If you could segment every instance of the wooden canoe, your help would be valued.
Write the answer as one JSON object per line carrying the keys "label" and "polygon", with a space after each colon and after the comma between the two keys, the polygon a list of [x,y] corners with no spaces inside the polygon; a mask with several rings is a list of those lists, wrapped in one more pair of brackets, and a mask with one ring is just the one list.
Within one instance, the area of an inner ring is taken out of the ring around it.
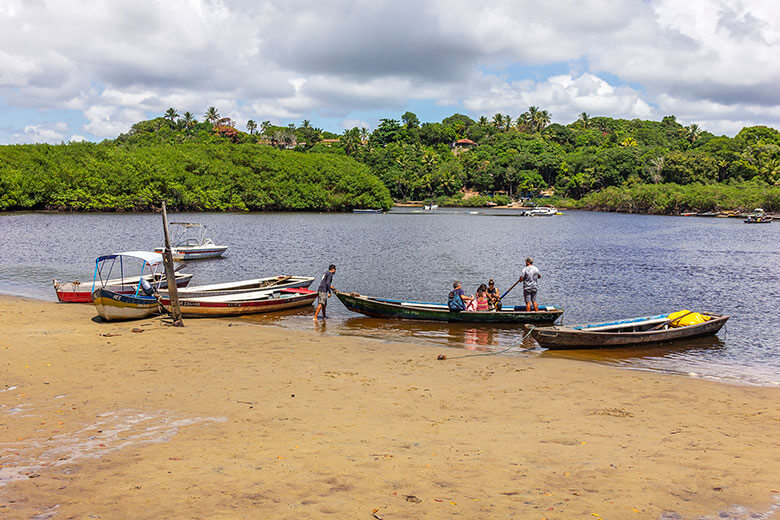
{"label": "wooden canoe", "polygon": [[[94,300],[92,294],[95,287],[92,281],[83,283],[76,281],[68,283],[60,283],[54,278],[53,283],[59,301],[69,303],[90,303]],[[124,285],[122,279],[114,279],[105,281],[105,289],[120,294],[131,295],[135,293],[140,279],[139,276],[124,278]],[[185,287],[192,280],[193,274],[176,273],[176,281],[177,287]],[[143,277],[154,285],[162,276],[163,280],[161,286],[167,287],[164,274],[148,274]]]}
{"label": "wooden canoe", "polygon": [[[211,317],[234,316],[270,312],[310,305],[317,297],[317,292],[302,288],[287,288],[285,289],[258,291],[248,293],[201,297],[197,298],[179,298],[180,308],[183,317]],[[161,297],[160,302],[166,311],[170,311],[170,299]]]}
{"label": "wooden canoe", "polygon": [[159,305],[155,297],[130,294],[123,294],[115,292],[102,288],[98,288],[91,294],[93,303],[96,307],[98,315],[105,320],[110,321],[141,319],[151,316],[159,312]]}
{"label": "wooden canoe", "polygon": [[578,349],[618,347],[659,343],[716,334],[728,320],[729,316],[701,312],[708,320],[701,323],[675,327],[668,326],[670,321],[667,315],[645,316],[610,322],[570,326],[534,327],[531,331],[532,337],[543,347],[550,349]]}
{"label": "wooden canoe", "polygon": [[[179,298],[193,298],[224,295],[248,293],[271,289],[276,290],[287,288],[308,288],[310,284],[314,281],[313,277],[281,275],[279,276],[262,278],[195,286],[191,286],[178,290],[178,294]],[[161,297],[168,298],[168,290],[160,290]]]}
{"label": "wooden canoe", "polygon": [[351,311],[375,317],[454,322],[487,323],[552,323],[563,314],[563,309],[551,306],[539,306],[539,311],[526,312],[525,307],[505,307],[500,311],[451,311],[445,303],[414,302],[371,297],[334,290],[335,294],[345,307]]}

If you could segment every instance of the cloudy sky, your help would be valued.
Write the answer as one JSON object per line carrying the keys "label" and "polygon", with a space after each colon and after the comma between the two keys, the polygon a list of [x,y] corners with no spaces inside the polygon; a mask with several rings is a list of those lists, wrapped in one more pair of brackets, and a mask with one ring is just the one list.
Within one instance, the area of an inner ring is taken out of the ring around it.
{"label": "cloudy sky", "polygon": [[307,119],[315,126],[336,132],[355,125],[374,128],[381,117],[398,118],[409,109],[425,121],[437,121],[456,112],[489,117],[498,112],[516,117],[533,104],[551,112],[553,122],[570,123],[582,112],[615,117],[657,119],[673,113],[684,124],[696,123],[715,134],[734,135],[743,125],[764,124],[780,129],[780,3],[776,0],[514,0],[500,1],[424,0],[332,0],[327,2],[292,0],[0,0],[0,144],[112,139],[138,121],[161,115],[169,106],[201,116],[212,104],[244,130],[247,119],[285,125]]}

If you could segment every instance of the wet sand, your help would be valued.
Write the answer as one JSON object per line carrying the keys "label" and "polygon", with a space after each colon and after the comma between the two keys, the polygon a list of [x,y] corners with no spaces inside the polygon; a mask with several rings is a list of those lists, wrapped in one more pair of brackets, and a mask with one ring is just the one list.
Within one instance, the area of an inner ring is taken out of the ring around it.
{"label": "wet sand", "polygon": [[0,296],[0,518],[374,518],[394,519],[439,518],[621,519],[630,518],[772,518],[780,506],[780,389],[734,386],[676,376],[620,370],[571,360],[488,356],[437,361],[440,352],[452,357],[461,353],[441,347],[322,335],[322,323],[308,332],[231,320],[187,320],[185,328],[171,328],[159,318],[112,324],[95,322],[91,305],[60,304]]}

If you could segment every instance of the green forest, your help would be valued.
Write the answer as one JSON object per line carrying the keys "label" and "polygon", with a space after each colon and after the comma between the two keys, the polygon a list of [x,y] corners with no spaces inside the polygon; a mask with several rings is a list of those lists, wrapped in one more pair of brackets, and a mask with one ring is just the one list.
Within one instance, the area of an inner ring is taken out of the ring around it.
{"label": "green forest", "polygon": [[238,129],[230,118],[221,116],[215,107],[209,107],[199,121],[190,111],[180,115],[174,107],[158,118],[136,123],[127,133],[103,142],[0,146],[0,210],[48,209],[86,211],[143,211],[156,209],[163,199],[172,209],[202,211],[312,210],[341,211],[353,208],[387,208],[400,201],[435,201],[441,205],[500,205],[553,193],[552,202],[563,207],[669,214],[684,211],[747,210],[760,206],[770,211],[780,210],[780,131],[762,126],[744,128],[734,137],[716,136],[694,125],[682,126],[673,115],[654,121],[592,117],[584,113],[569,125],[551,124],[550,113],[533,106],[516,118],[502,114],[476,119],[457,113],[439,122],[422,122],[410,111],[396,119],[382,119],[374,132],[355,127],[337,135],[311,126],[309,121],[282,127],[248,120],[245,130]]}

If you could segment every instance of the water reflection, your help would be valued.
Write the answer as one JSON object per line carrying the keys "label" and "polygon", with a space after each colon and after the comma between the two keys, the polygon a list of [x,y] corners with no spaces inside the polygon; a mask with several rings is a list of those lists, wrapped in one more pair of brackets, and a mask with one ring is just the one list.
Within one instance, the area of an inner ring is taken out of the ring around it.
{"label": "water reflection", "polygon": [[670,342],[651,345],[633,347],[571,350],[545,350],[540,357],[576,359],[580,360],[614,364],[627,363],[631,364],[643,361],[649,361],[661,358],[678,356],[684,354],[689,356],[708,355],[714,354],[711,350],[724,349],[726,345],[721,339],[715,336],[699,338],[685,339]]}

